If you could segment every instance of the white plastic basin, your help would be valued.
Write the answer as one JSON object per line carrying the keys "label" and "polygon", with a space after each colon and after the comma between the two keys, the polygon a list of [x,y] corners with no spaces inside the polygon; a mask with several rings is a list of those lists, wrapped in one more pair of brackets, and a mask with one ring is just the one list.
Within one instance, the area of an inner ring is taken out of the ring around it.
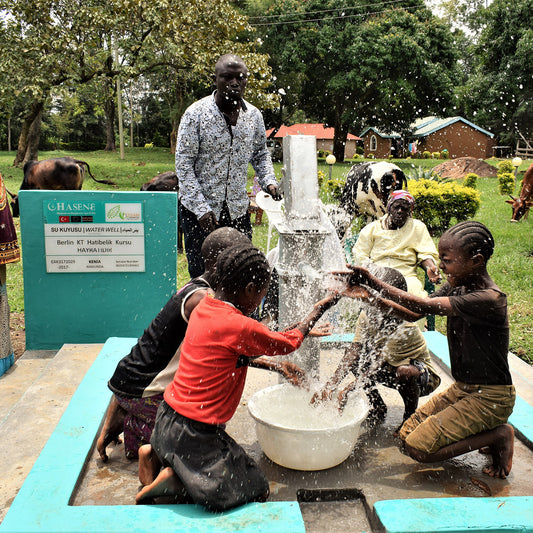
{"label": "white plastic basin", "polygon": [[368,404],[364,393],[352,393],[341,415],[333,404],[323,404],[316,407],[309,404],[312,392],[297,388],[289,384],[281,384],[269,387],[259,391],[250,398],[248,405],[249,412],[255,421],[258,441],[265,455],[276,463],[290,469],[309,471],[328,469],[341,463],[349,456],[361,432],[361,425],[368,412]]}

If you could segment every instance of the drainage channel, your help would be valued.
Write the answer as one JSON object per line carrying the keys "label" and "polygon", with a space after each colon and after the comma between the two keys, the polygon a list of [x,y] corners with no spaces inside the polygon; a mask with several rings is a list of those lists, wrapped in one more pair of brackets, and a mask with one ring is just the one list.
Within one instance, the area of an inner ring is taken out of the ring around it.
{"label": "drainage channel", "polygon": [[298,489],[297,494],[297,500],[299,504],[307,533],[335,533],[340,532],[369,533],[373,531],[369,520],[370,512],[364,494],[358,489],[352,488],[344,489]]}

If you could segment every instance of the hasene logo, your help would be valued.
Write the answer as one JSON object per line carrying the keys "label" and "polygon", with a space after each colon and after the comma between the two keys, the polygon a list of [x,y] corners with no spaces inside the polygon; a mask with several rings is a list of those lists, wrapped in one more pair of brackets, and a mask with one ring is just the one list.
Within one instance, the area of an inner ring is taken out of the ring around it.
{"label": "hasene logo", "polygon": [[125,221],[142,222],[142,203],[105,203],[105,222],[121,222]]}

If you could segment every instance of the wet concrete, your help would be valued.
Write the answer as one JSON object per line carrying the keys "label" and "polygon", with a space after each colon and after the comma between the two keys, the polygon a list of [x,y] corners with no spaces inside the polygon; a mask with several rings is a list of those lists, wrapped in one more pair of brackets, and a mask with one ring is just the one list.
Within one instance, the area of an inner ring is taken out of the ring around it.
{"label": "wet concrete", "polygon": [[[392,434],[401,421],[403,406],[397,391],[382,387],[382,394],[389,408],[387,418],[382,425],[366,431],[360,438],[350,457],[342,464],[330,469],[316,472],[301,472],[280,467],[264,456],[257,442],[254,422],[247,412],[247,400],[258,390],[278,382],[277,375],[251,368],[240,405],[227,430],[258,462],[271,482],[271,501],[299,500],[307,532],[340,531],[372,531],[372,525],[369,521],[373,504],[379,500],[411,498],[434,498],[460,496],[481,497],[490,496],[532,496],[533,452],[517,439],[512,473],[507,480],[492,479],[481,472],[489,458],[475,452],[435,465],[419,464],[399,452]],[[0,520],[4,515],[65,408],[70,397],[99,351],[100,345],[67,345],[39,371],[35,370],[35,359],[22,358],[13,372],[0,378],[0,417],[2,434],[8,436],[11,445],[0,450]],[[86,469],[71,500],[72,505],[131,505],[139,488],[136,462],[127,461],[121,444],[108,447],[109,462],[103,464],[93,449],[87,460]],[[342,354],[338,349],[322,350],[321,363],[321,378],[326,379],[334,369]],[[444,388],[452,381],[445,369],[440,368]],[[527,369],[517,365],[523,371],[521,389],[528,386]],[[33,366],[36,376],[32,384],[28,375],[19,375]]]}

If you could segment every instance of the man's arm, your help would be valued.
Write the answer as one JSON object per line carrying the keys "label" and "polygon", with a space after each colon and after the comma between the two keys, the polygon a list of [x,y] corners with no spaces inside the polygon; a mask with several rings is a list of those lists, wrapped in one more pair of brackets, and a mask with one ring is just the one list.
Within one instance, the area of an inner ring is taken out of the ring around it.
{"label": "man's arm", "polygon": [[196,215],[198,219],[213,211],[204,196],[202,187],[197,178],[194,167],[199,150],[200,141],[198,135],[198,128],[199,112],[189,111],[187,110],[183,116],[180,123],[176,144],[175,165],[176,173],[178,178],[179,198],[181,202],[185,207]]}
{"label": "man's arm", "polygon": [[251,141],[253,142],[254,150],[251,161],[251,164],[255,171],[262,190],[268,192],[276,200],[281,200],[278,190],[278,184],[275,175],[271,157],[266,145],[266,135],[264,123],[261,113],[256,109],[254,129],[254,137]]}

